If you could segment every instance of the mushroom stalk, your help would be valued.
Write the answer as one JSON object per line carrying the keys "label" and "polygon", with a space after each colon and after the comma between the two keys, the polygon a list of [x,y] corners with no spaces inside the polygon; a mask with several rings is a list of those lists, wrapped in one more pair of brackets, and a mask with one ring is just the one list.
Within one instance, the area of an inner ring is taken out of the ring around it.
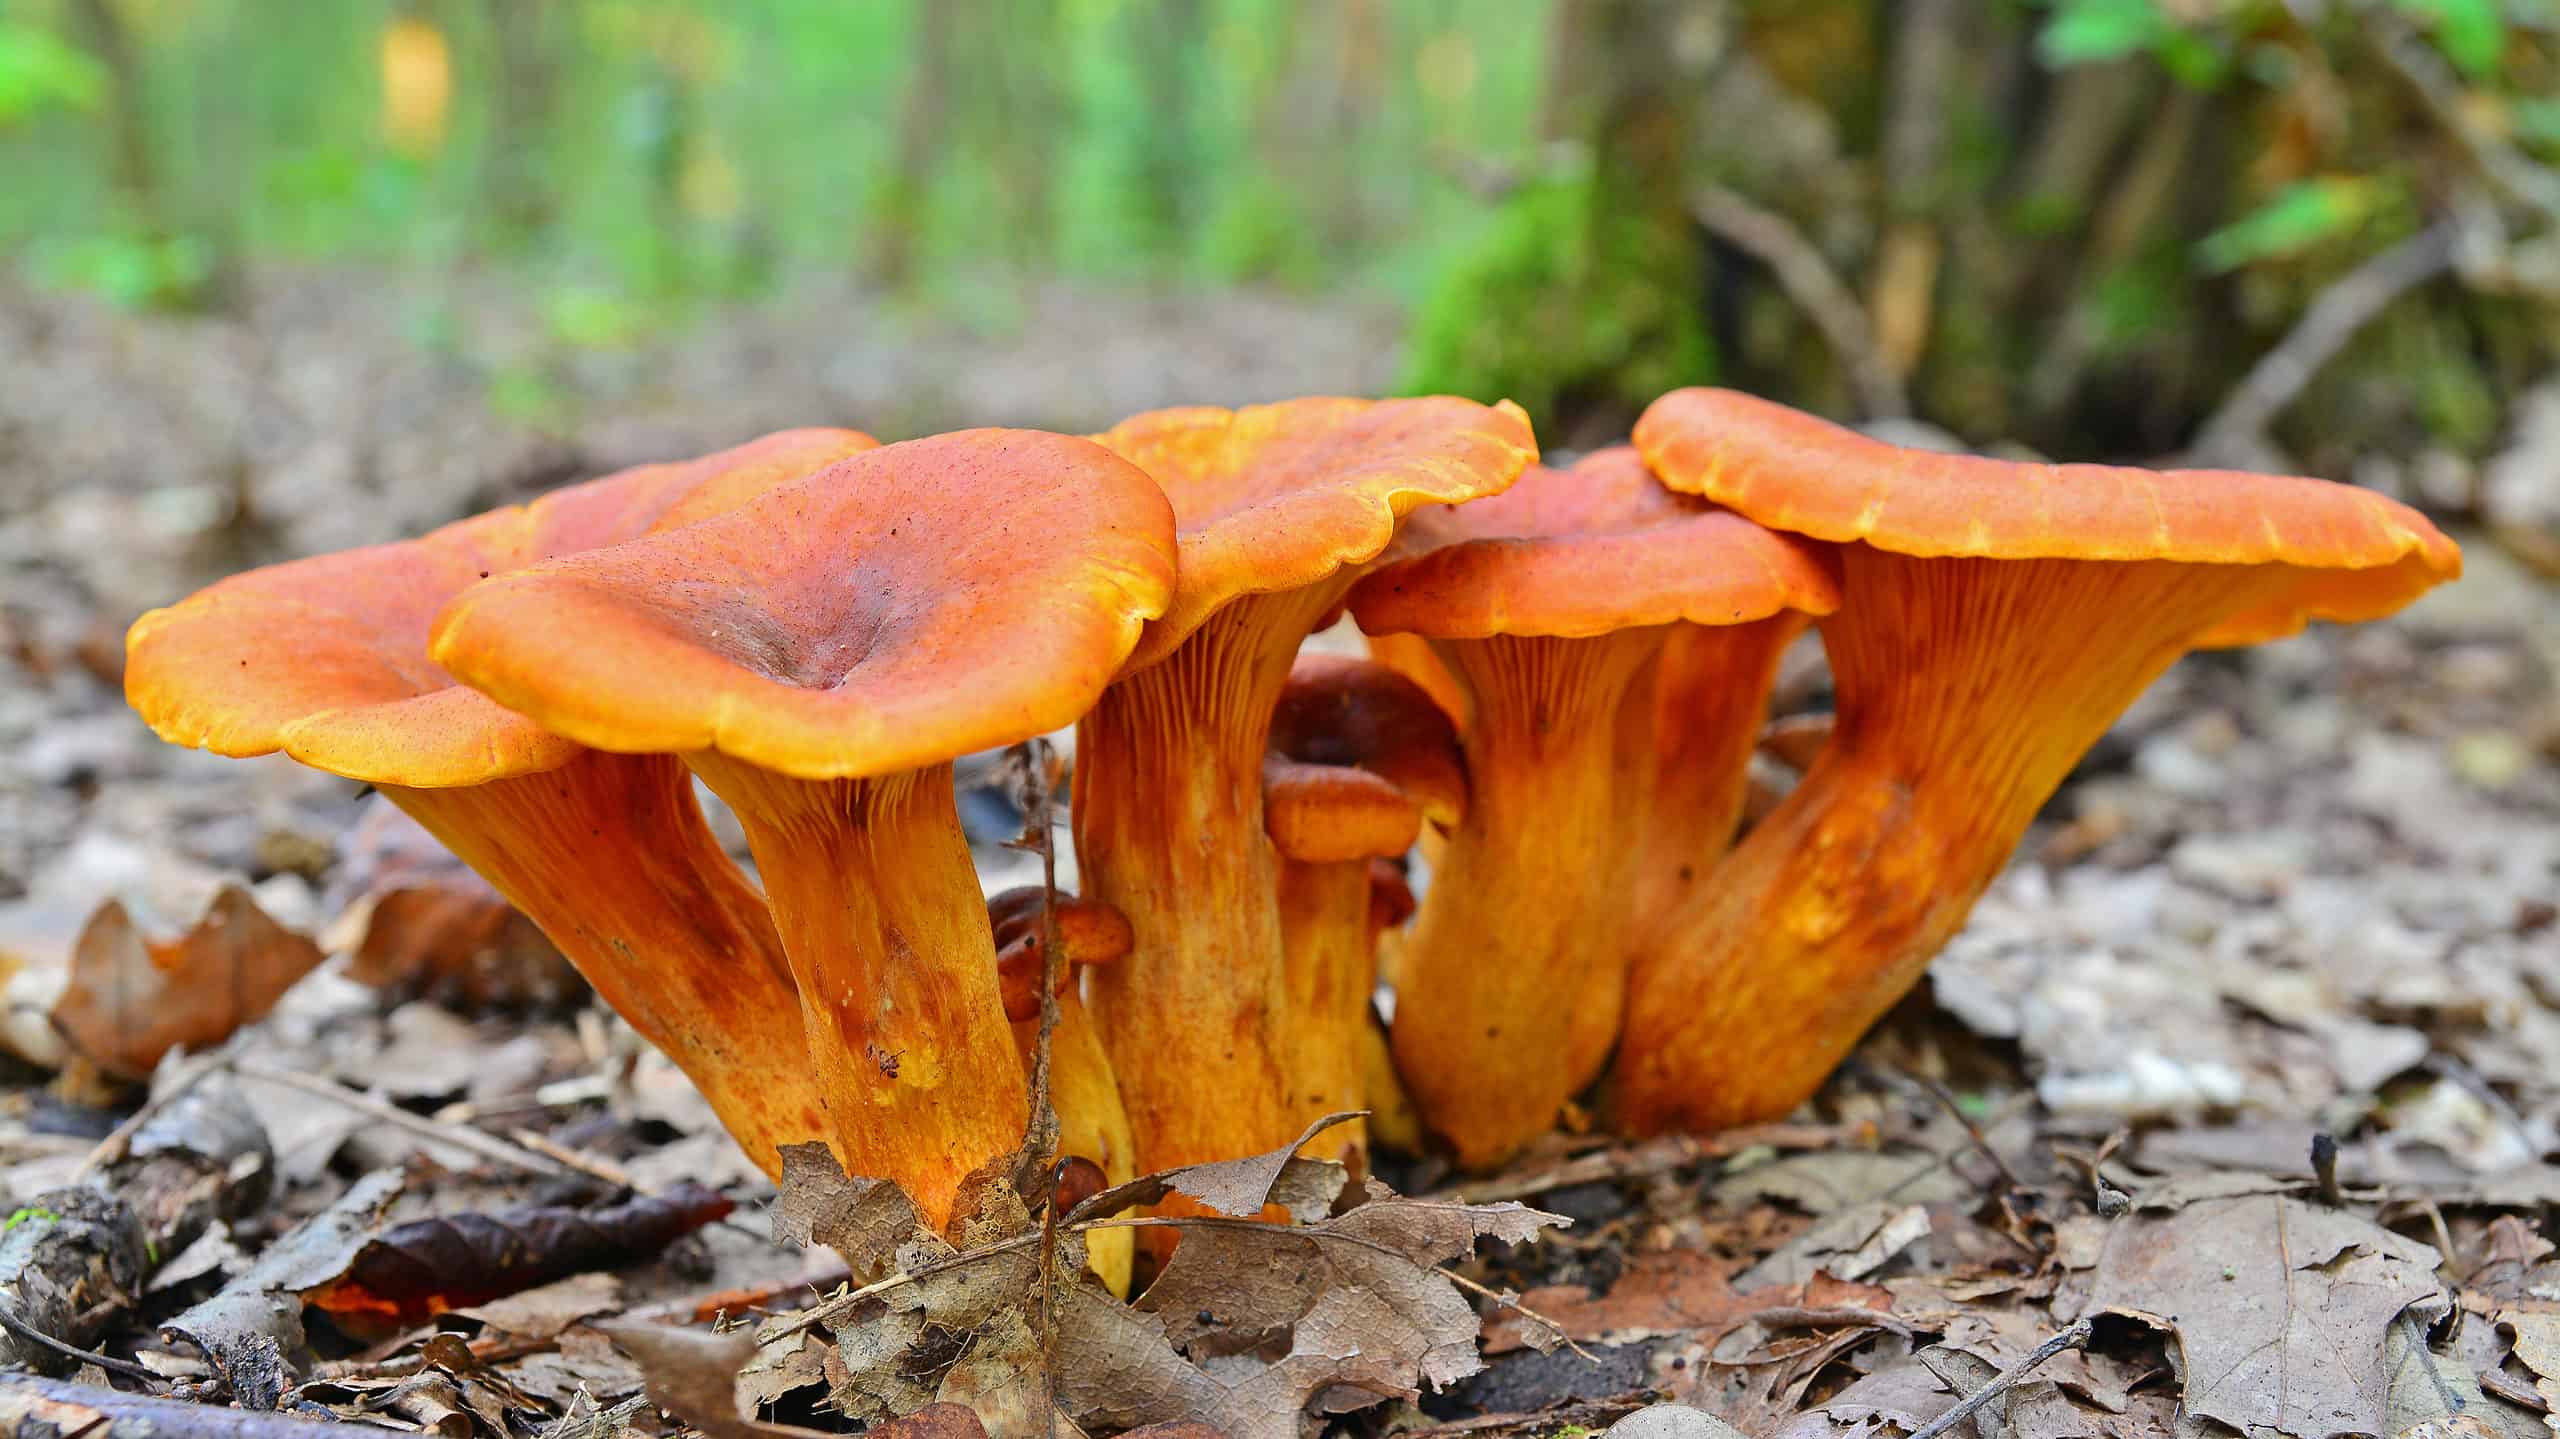
{"label": "mushroom stalk", "polygon": [[1617,804],[1617,722],[1628,695],[1662,644],[1664,627],[1650,626],[1585,638],[1507,636],[1435,642],[1435,649],[1470,692],[1473,719],[1463,738],[1472,795],[1465,821],[1450,834],[1399,962],[1392,1050],[1416,1107],[1469,1168],[1495,1164],[1548,1127],[1564,1102],[1598,1075],[1617,1033],[1624,975],[1624,818]]}
{"label": "mushroom stalk", "polygon": [[780,1173],[779,1146],[827,1134],[818,1089],[809,1075],[792,976],[763,897],[738,870],[705,825],[683,765],[671,757],[614,755],[587,750],[557,769],[456,788],[378,787],[537,924],[610,1006],[693,1080],[730,1132],[769,1176]]}
{"label": "mushroom stalk", "polygon": [[[1291,1109],[1308,1122],[1332,1113],[1367,1107],[1365,1040],[1374,1027],[1368,1009],[1376,978],[1376,928],[1371,924],[1370,861],[1364,857],[1341,861],[1280,860],[1277,891],[1284,945],[1290,1031],[1288,1050]],[[1355,1120],[1326,1131],[1305,1151],[1312,1156],[1364,1166],[1367,1141],[1365,1121]]]}
{"label": "mushroom stalk", "polygon": [[753,849],[799,990],[810,1064],[819,1081],[838,1150],[848,1172],[896,1178],[931,1225],[947,1224],[961,1180],[1018,1142],[1029,1095],[1002,1008],[991,928],[955,804],[947,763],[865,779],[798,780],[713,751],[695,751],[686,762],[737,811]]}
{"label": "mushroom stalk", "polygon": [[2177,658],[2230,616],[2300,583],[2300,574],[2280,566],[1905,557],[1862,545],[1843,546],[1844,604],[1823,627],[1838,695],[1833,738],[1796,789],[1669,915],[1633,971],[1614,1099],[1620,1120],[1635,1131],[1702,1130],[1777,1118],[1808,1097],[1868,1027],[1908,989],[1999,872],[2040,808],[2120,713]]}
{"label": "mushroom stalk", "polygon": [[1802,612],[1786,611],[1767,619],[1724,627],[1685,623],[1672,626],[1655,665],[1634,688],[1623,716],[1629,727],[1625,755],[1631,766],[1622,783],[1621,800],[1641,815],[1639,841],[1629,846],[1632,883],[1630,937],[1644,934],[1702,880],[1730,845],[1750,788],[1748,764],[1763,726],[1769,697],[1782,656],[1810,621]]}
{"label": "mushroom stalk", "polygon": [[1297,1133],[1278,1038],[1288,1010],[1274,848],[1266,835],[1260,773],[1273,710],[1300,640],[1349,585],[1347,579],[1230,601],[1160,661],[1116,680],[1078,729],[1073,815],[1078,858],[1087,895],[1120,909],[1132,925],[1136,947],[1127,960],[1089,976],[1089,998],[1120,1083],[1145,1171],[1246,1155],[1285,1143]]}

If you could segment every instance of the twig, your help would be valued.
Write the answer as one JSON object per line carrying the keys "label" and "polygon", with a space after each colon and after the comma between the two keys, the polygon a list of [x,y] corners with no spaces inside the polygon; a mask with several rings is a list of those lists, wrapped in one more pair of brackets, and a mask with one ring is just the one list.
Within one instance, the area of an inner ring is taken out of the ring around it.
{"label": "twig", "polygon": [[95,1365],[108,1372],[156,1384],[163,1382],[162,1377],[141,1365],[77,1347],[46,1333],[23,1320],[5,1305],[0,1305],[0,1325],[19,1338],[78,1363]]}
{"label": "twig", "polygon": [[256,1063],[238,1062],[233,1067],[241,1076],[294,1089],[331,1100],[368,1117],[477,1155],[491,1162],[529,1172],[549,1174],[576,1172],[567,1164],[475,1130],[443,1124],[374,1099],[338,1083]]}
{"label": "twig", "polygon": [[533,1153],[619,1189],[644,1193],[644,1187],[626,1170],[610,1161],[575,1150],[527,1129],[517,1128],[510,1131],[508,1138]]}
{"label": "twig", "polygon": [[1871,418],[1905,417],[1911,412],[1901,381],[1885,357],[1863,306],[1815,247],[1787,219],[1722,186],[1708,185],[1692,199],[1692,213],[1707,230],[1767,265],[1781,289],[1809,319],[1840,360],[1861,410]]}
{"label": "twig", "polygon": [[2005,1184],[2014,1192],[2026,1192],[2028,1188],[1991,1144],[1981,1127],[1962,1110],[1954,1096],[1938,1081],[1923,1075],[1911,1074],[1910,1078],[1928,1093],[1946,1112],[1960,1124],[1978,1152],[1990,1161]]}
{"label": "twig", "polygon": [[2456,250],[2457,224],[2447,216],[2391,248],[2365,260],[2317,297],[2286,337],[2255,364],[2200,429],[2194,449],[2201,457],[2243,457],[2262,440],[2267,428],[2350,339],[2402,295],[2450,270]]}
{"label": "twig", "polygon": [[81,1183],[126,1156],[135,1135],[210,1074],[233,1064],[246,1033],[235,1033],[226,1043],[207,1054],[188,1060],[163,1091],[147,1100],[96,1145],[74,1174],[71,1182]]}
{"label": "twig", "polygon": [[1765,1327],[1777,1329],[1850,1327],[1881,1328],[1907,1337],[1919,1332],[1918,1327],[1892,1313],[1851,1305],[1780,1306],[1754,1312],[1750,1317]]}
{"label": "twig", "polygon": [[2466,115],[2462,83],[2438,54],[2417,38],[2409,27],[2391,14],[2372,8],[2366,15],[2375,48],[2418,96],[2437,123],[2450,134],[2485,178],[2513,199],[2539,212],[2549,222],[2560,227],[2560,175],[2506,142],[2481,131]]}
{"label": "twig", "polygon": [[2068,1328],[2046,1340],[2009,1368],[1910,1435],[1908,1439],[1939,1439],[1992,1401],[2024,1381],[2035,1369],[2064,1350],[2080,1348],[2089,1342],[2092,1332],[2092,1321],[2084,1316]]}
{"label": "twig", "polygon": [[1435,1271],[1460,1287],[1512,1310],[1534,1323],[1542,1325],[1554,1332],[1563,1346],[1579,1357],[1596,1365],[1599,1360],[1571,1336],[1558,1321],[1528,1306],[1514,1293],[1494,1289],[1445,1266],[1438,1266]]}
{"label": "twig", "polygon": [[0,1439],[35,1439],[39,1436],[74,1436],[78,1439],[341,1439],[364,1434],[403,1435],[405,1431],[354,1421],[306,1419],[277,1412],[255,1411],[125,1393],[92,1385],[15,1375],[0,1376]]}

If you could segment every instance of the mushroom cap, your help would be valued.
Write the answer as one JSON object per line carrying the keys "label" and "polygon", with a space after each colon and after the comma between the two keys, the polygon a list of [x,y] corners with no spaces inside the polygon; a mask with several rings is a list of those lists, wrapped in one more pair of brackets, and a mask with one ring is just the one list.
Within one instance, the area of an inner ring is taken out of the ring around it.
{"label": "mushroom cap", "polygon": [[1293,862],[1326,863],[1403,855],[1418,839],[1423,810],[1416,799],[1387,779],[1368,770],[1341,765],[1298,763],[1267,755],[1262,773],[1266,831],[1279,852]]}
{"label": "mushroom cap", "polygon": [[1376,558],[1393,541],[1401,519],[1421,505],[1457,503],[1501,493],[1537,455],[1527,416],[1508,401],[1492,406],[1440,396],[1377,401],[1319,397],[1237,409],[1190,407],[1142,413],[1093,438],[1154,476],[1173,505],[1180,535],[1180,584],[1169,609],[1152,625],[1127,666],[1134,671],[1163,658],[1220,608],[1240,596],[1300,588]]}
{"label": "mushroom cap", "polygon": [[1730,507],[1774,529],[1916,557],[2050,558],[2288,566],[2302,571],[2301,582],[2281,597],[2226,621],[2203,639],[2204,644],[2248,643],[2292,633],[2310,619],[2356,622],[2395,612],[2431,586],[2460,576],[2460,549],[2416,511],[2371,491],[2314,479],[2223,471],[2155,471],[2085,464],[2049,465],[1911,450],[1884,443],[1783,406],[1733,391],[1693,388],[1667,393],[1650,406],[1635,428],[1635,444],[1666,485]]}
{"label": "mushroom cap", "polygon": [[578,746],[454,681],[428,657],[429,625],[440,608],[473,583],[553,557],[610,545],[697,519],[878,443],[849,429],[787,430],[695,460],[627,470],[445,526],[418,539],[317,556],[237,575],[139,619],[128,633],[127,700],[163,739],[237,758],[282,751],[304,764],[361,781],[424,788],[462,786],[556,768],[575,755]]}
{"label": "mushroom cap", "polygon": [[[1453,826],[1463,818],[1469,791],[1462,750],[1454,722],[1416,681],[1382,663],[1342,655],[1305,653],[1298,656],[1273,715],[1269,743],[1272,754],[1295,768],[1351,767],[1375,776],[1399,790],[1431,820]],[[1273,791],[1271,766],[1266,762],[1266,803]]]}
{"label": "mushroom cap", "polygon": [[1790,609],[1826,616],[1839,605],[1838,583],[1827,560],[1811,547],[1732,513],[1664,489],[1631,447],[1595,452],[1565,471],[1533,466],[1508,493],[1414,518],[1414,540],[1435,545],[1366,576],[1351,592],[1350,606],[1361,628],[1372,633],[1413,633],[1439,639],[1478,639],[1501,635],[1585,638],[1624,629],[1683,621],[1712,625],[1747,623]]}
{"label": "mushroom cap", "polygon": [[1418,906],[1405,872],[1392,858],[1373,858],[1370,862],[1370,923],[1373,929],[1381,931],[1401,925],[1415,913]]}
{"label": "mushroom cap", "polygon": [[[1037,886],[1016,886],[989,897],[985,902],[996,948],[1000,987],[1008,1018],[1017,1022],[1035,1017],[1040,1013],[1039,982],[1045,969],[1043,925],[1044,890]],[[1106,902],[1061,895],[1055,910],[1064,962],[1060,972],[1060,993],[1073,984],[1074,967],[1111,963],[1125,957],[1135,946],[1134,930],[1120,911]]]}
{"label": "mushroom cap", "polygon": [[934,436],[865,452],[708,520],[601,551],[561,558],[473,586],[437,617],[430,646],[437,664],[552,731],[602,750],[645,753],[711,750],[802,780],[869,777],[926,767],[1061,727],[1087,710],[1174,589],[1173,513],[1145,473],[1089,441],[1035,431],[983,429]]}

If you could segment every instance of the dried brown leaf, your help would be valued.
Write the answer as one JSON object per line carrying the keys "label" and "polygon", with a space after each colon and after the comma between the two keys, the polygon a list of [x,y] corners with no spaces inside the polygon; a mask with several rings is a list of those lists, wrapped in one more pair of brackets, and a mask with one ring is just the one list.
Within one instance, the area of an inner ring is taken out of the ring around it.
{"label": "dried brown leaf", "polygon": [[2440,1309],[2449,1300],[2435,1277],[2436,1252],[2349,1213],[2278,1195],[2242,1195],[2193,1201],[2168,1213],[2145,1207],[2119,1221],[2098,1267],[2092,1304],[2173,1332],[2187,1411],[2250,1434],[2272,1432],[2314,1439],[2344,1431],[2386,1433],[2388,1387],[2383,1360],[2388,1330],[2412,1306]]}
{"label": "dried brown leaf", "polygon": [[239,885],[225,884],[196,921],[172,939],[148,937],[119,900],[108,900],[83,927],[69,955],[69,980],[52,1010],[52,1021],[73,1047],[106,1072],[134,1079],[146,1078],[164,1055],[176,1048],[207,1049],[266,1014],[285,991],[325,957],[317,944],[274,921]]}
{"label": "dried brown leaf", "polygon": [[[756,1341],[744,1333],[719,1334],[627,1321],[595,1324],[642,1365],[650,1398],[669,1413],[713,1439],[831,1439],[822,1431],[754,1419],[740,1407],[736,1390],[738,1371],[756,1353]],[[874,1424],[866,1433],[886,1439],[986,1439],[986,1429],[967,1407],[936,1404],[906,1417]]]}
{"label": "dried brown leaf", "polygon": [[848,1177],[830,1149],[820,1142],[782,1146],[783,1171],[772,1219],[774,1241],[804,1248],[815,1243],[835,1249],[858,1280],[877,1276],[917,1233],[918,1215],[912,1203],[896,1184],[882,1179]]}

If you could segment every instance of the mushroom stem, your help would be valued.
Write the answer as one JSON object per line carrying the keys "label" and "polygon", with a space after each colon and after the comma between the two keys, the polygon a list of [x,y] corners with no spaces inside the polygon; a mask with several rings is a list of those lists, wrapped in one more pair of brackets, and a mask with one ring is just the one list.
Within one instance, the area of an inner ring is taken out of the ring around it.
{"label": "mushroom stem", "polygon": [[554,770],[451,789],[380,785],[381,790],[536,923],[609,1005],[692,1079],[729,1131],[768,1175],[780,1173],[779,1147],[828,1135],[818,1089],[808,1072],[793,979],[763,897],[740,873],[704,823],[685,767],[672,757],[613,755],[589,750]]}
{"label": "mushroom stem", "polygon": [[1301,638],[1347,587],[1348,580],[1236,599],[1217,611],[1164,659],[1117,680],[1079,726],[1073,818],[1085,893],[1118,908],[1131,923],[1136,945],[1128,959],[1089,976],[1089,996],[1139,1140],[1141,1171],[1242,1156],[1283,1144],[1298,1133],[1277,1041],[1288,1003],[1276,887],[1278,858],[1266,833],[1260,774],[1273,711]]}
{"label": "mushroom stem", "polygon": [[798,987],[810,1066],[820,1084],[836,1144],[848,1172],[895,1180],[936,1229],[949,1222],[960,1181],[1017,1142],[1029,1095],[1002,1007],[990,924],[955,805],[950,767],[937,765],[865,779],[800,780],[712,751],[695,751],[685,759],[737,812],[753,849]]}
{"label": "mushroom stem", "polygon": [[[1367,1107],[1364,1042],[1370,1031],[1369,1003],[1376,979],[1375,944],[1377,931],[1371,922],[1370,859],[1313,862],[1284,859],[1279,864],[1277,891],[1284,945],[1288,1009],[1289,1104],[1303,1124],[1332,1113]],[[1338,1160],[1363,1172],[1367,1145],[1366,1121],[1354,1120],[1327,1130],[1303,1151],[1311,1157]]]}
{"label": "mushroom stem", "polygon": [[1392,1050],[1418,1111],[1469,1168],[1496,1164],[1548,1127],[1564,1102],[1599,1074],[1617,1034],[1626,956],[1623,816],[1617,807],[1617,721],[1627,696],[1663,642],[1664,627],[1652,626],[1575,639],[1509,636],[1435,642],[1435,649],[1470,691],[1473,720],[1463,737],[1472,795],[1465,820],[1450,834],[1400,962]]}
{"label": "mushroom stem", "polygon": [[[1059,1157],[1080,1157],[1095,1163],[1107,1184],[1118,1185],[1136,1178],[1135,1143],[1111,1063],[1086,1007],[1072,991],[1059,997],[1058,1022],[1051,1036],[1051,1100],[1059,1121]],[[1086,1233],[1087,1265],[1116,1295],[1127,1296],[1133,1273],[1136,1231],[1129,1229],[1095,1229]],[[1026,1074],[1033,1060],[1041,1021],[1036,1015],[1012,1024],[1012,1035]]]}
{"label": "mushroom stem", "polygon": [[2126,706],[2221,620],[2301,579],[2286,567],[2033,559],[1912,558],[1854,544],[1843,548],[1844,605],[1823,627],[1839,700],[1835,731],[1803,781],[1668,917],[1634,967],[1613,1096],[1620,1122],[1638,1132],[1704,1130],[1777,1118],[1808,1097],[1864,1031],[1907,991],[2003,866],[2039,809]]}
{"label": "mushroom stem", "polygon": [[1757,741],[1780,660],[1810,618],[1792,609],[1767,619],[1736,625],[1672,625],[1657,662],[1631,692],[1623,717],[1629,728],[1624,754],[1631,767],[1621,783],[1621,802],[1641,816],[1639,841],[1628,846],[1632,877],[1630,937],[1643,934],[1705,876],[1730,845],[1747,797],[1750,759]]}

